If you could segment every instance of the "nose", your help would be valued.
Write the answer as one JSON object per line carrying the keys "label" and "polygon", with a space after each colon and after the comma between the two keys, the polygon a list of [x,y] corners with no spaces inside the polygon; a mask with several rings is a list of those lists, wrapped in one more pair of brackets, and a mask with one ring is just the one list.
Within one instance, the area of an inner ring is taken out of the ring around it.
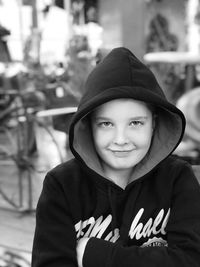
{"label": "nose", "polygon": [[124,127],[118,127],[116,130],[113,142],[118,145],[123,145],[128,143],[128,139],[126,131]]}

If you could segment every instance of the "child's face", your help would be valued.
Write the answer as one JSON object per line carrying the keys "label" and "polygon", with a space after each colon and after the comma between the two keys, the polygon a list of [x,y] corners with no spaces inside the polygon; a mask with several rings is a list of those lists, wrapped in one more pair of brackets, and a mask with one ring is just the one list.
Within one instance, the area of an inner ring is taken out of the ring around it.
{"label": "child's face", "polygon": [[153,116],[151,111],[144,102],[138,101],[131,99],[116,99],[99,106],[92,115],[92,129],[95,147],[98,154],[102,160],[104,170],[116,171],[119,170],[127,170],[132,168],[142,160],[148,151],[151,143],[153,128]]}

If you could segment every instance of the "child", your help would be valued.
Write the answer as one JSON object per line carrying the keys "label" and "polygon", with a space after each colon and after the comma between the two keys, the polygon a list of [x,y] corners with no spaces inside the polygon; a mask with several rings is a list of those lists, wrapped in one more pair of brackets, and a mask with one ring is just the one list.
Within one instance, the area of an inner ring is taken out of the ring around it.
{"label": "child", "polygon": [[47,174],[37,208],[35,238],[34,236],[32,267],[56,266],[105,267],[156,267],[200,267],[200,187],[189,164],[171,155],[182,139],[185,126],[185,120],[181,111],[167,101],[152,72],[143,64],[126,48],[115,48],[96,67],[89,76],[85,86],[86,92],[72,121],[69,133],[70,148],[75,158],[56,167]]}

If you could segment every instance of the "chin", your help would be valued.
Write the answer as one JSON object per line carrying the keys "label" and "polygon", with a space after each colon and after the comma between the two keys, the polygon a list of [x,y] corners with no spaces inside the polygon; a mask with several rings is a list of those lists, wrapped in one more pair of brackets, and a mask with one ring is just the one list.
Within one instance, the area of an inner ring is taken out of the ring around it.
{"label": "chin", "polygon": [[115,164],[111,164],[112,168],[116,169],[117,170],[124,170],[129,169],[134,167],[137,163],[133,162],[135,163],[127,164],[128,163],[124,164],[118,164],[120,163]]}

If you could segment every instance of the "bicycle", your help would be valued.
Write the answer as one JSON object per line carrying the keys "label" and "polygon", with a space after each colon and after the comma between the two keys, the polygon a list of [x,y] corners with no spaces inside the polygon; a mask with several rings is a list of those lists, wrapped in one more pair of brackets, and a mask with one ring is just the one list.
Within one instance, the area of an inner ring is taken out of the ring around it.
{"label": "bicycle", "polygon": [[30,252],[13,249],[8,247],[4,247],[0,246],[0,267],[30,267],[31,265],[31,254]]}
{"label": "bicycle", "polygon": [[[42,118],[56,114],[56,110],[47,111],[39,105],[31,105],[26,103],[27,96],[31,94],[35,97],[36,92],[25,90],[8,90],[0,89],[0,96],[9,96],[11,100],[7,108],[0,113],[0,126],[1,136],[3,135],[6,141],[0,144],[0,160],[2,164],[14,164],[18,171],[18,197],[12,196],[3,187],[0,183],[0,194],[6,202],[16,209],[23,212],[33,210],[32,183],[32,179],[33,173],[37,172],[38,173],[44,172],[47,170],[38,170],[34,163],[34,158],[32,155],[35,149],[36,137],[36,133],[32,132],[37,128],[35,126],[42,128],[48,135],[55,146],[61,163],[64,161],[63,156],[56,139],[53,134],[49,124],[44,120]],[[28,192],[28,207],[24,207],[24,174],[26,173]],[[69,109],[68,112],[75,112],[76,108]],[[66,109],[60,112],[67,113]]]}

